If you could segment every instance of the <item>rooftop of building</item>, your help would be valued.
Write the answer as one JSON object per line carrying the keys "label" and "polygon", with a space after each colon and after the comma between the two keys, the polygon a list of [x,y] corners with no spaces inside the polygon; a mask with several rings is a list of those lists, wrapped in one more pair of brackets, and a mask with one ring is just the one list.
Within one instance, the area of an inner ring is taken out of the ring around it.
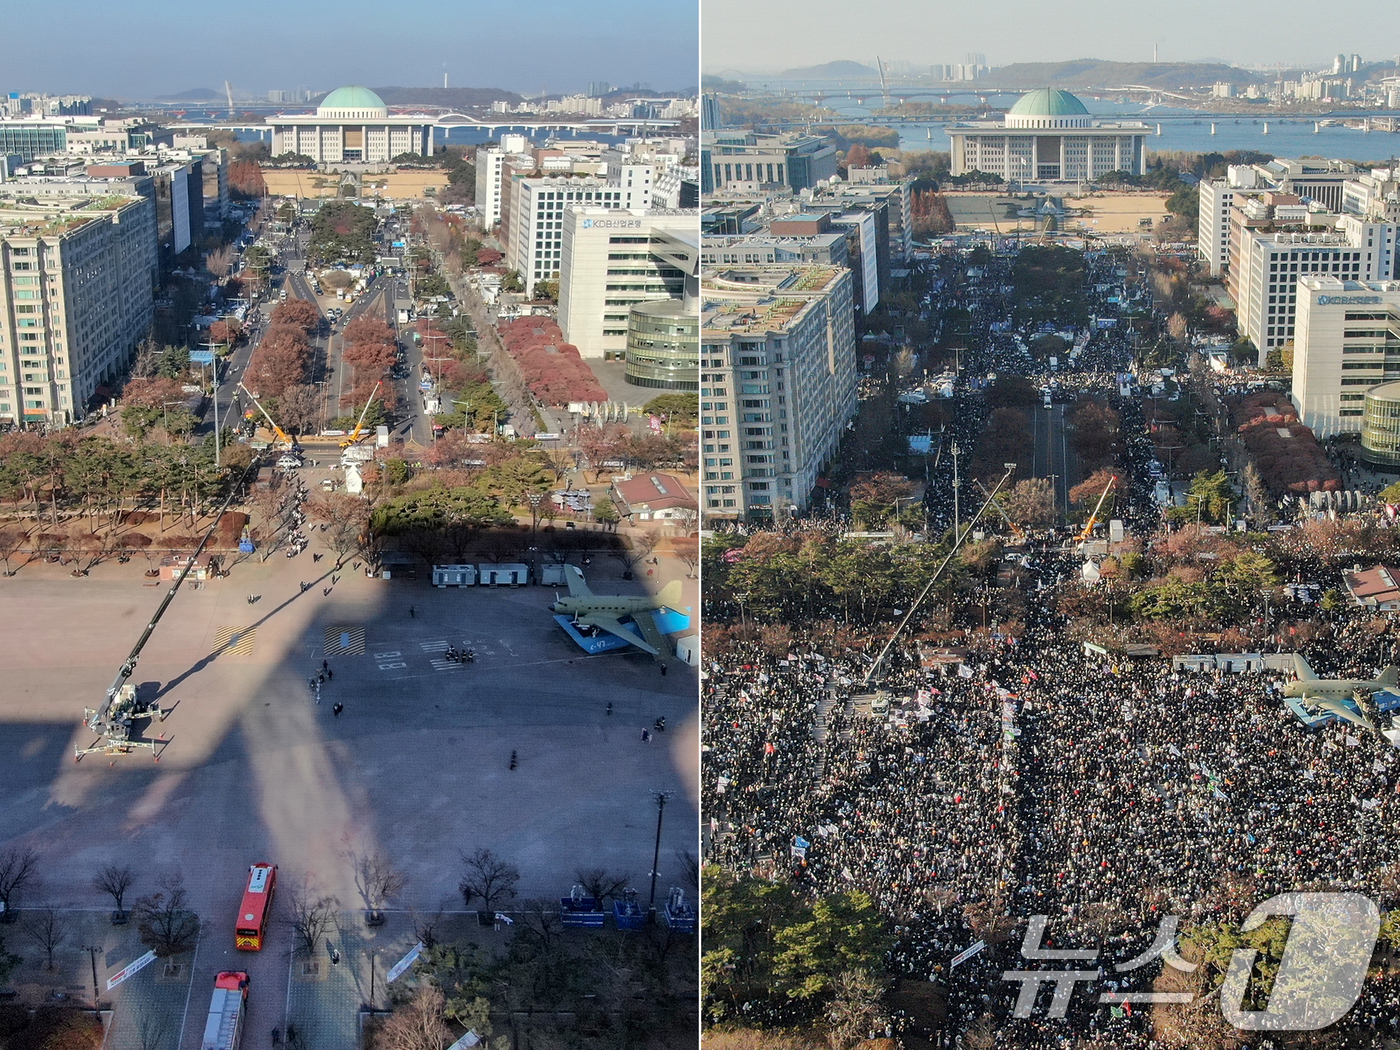
{"label": "rooftop of building", "polygon": [[1400,381],[1393,381],[1366,390],[1366,398],[1389,402],[1400,402]]}
{"label": "rooftop of building", "polygon": [[1300,282],[1309,289],[1325,293],[1359,293],[1366,292],[1389,293],[1400,292],[1400,281],[1370,281],[1346,280],[1330,275],[1311,274],[1299,276]]}
{"label": "rooftop of building", "polygon": [[1069,116],[1088,115],[1088,110],[1079,99],[1068,91],[1057,89],[1043,88],[1030,91],[1014,104],[1008,112],[1013,115],[1024,116]]}
{"label": "rooftop of building", "polygon": [[97,197],[87,195],[34,197],[15,190],[0,187],[0,235],[8,237],[50,237],[67,235],[90,223],[108,219],[112,213],[130,204],[140,202],[143,198],[122,194],[114,194]]}
{"label": "rooftop of building", "polygon": [[702,275],[702,327],[708,333],[783,331],[795,321],[809,304],[848,271],[843,267],[815,264],[797,267],[761,266],[729,267]]}
{"label": "rooftop of building", "polygon": [[363,86],[351,85],[338,88],[329,93],[317,107],[318,114],[334,110],[382,110],[387,114],[387,105],[375,92]]}

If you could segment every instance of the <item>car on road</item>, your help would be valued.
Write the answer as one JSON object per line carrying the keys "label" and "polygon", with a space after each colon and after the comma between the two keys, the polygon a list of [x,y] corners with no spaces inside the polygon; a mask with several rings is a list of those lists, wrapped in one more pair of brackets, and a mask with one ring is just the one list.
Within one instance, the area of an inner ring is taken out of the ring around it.
{"label": "car on road", "polygon": [[300,457],[290,453],[281,456],[277,461],[277,465],[280,469],[287,470],[294,470],[299,469],[302,465],[302,461]]}

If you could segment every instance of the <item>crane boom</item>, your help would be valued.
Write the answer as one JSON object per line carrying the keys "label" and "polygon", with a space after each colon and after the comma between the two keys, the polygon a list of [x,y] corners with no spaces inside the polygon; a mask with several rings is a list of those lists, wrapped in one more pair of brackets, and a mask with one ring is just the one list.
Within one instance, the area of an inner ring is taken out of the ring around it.
{"label": "crane boom", "polygon": [[85,712],[85,725],[103,737],[102,743],[90,748],[76,748],[76,759],[89,752],[127,752],[140,745],[155,750],[155,742],[130,740],[130,730],[133,717],[160,713],[157,700],[143,707],[139,704],[134,688],[127,685],[143,649],[180,588],[218,528],[224,514],[235,499],[242,484],[259,463],[256,457],[239,478],[239,483],[231,486],[229,493],[187,564],[177,577],[136,643],[119,669],[100,706]]}
{"label": "crane boom", "polygon": [[[998,501],[993,501],[992,505],[1011,530],[1017,541],[1023,544],[1026,540],[1026,534],[1008,515]],[[980,480],[975,482],[982,493],[990,499],[990,495]]]}
{"label": "crane boom", "polygon": [[254,396],[240,380],[237,387],[247,393],[253,403],[260,411],[277,438],[289,449],[294,447],[295,443],[290,436],[283,431],[275,422],[255,396]]}
{"label": "crane boom", "polygon": [[347,448],[357,443],[363,428],[363,423],[369,409],[382,385],[382,379],[376,384],[360,415],[354,430],[341,444],[341,448]]}
{"label": "crane boom", "polygon": [[1080,534],[1076,542],[1081,545],[1091,536],[1105,501],[1109,494],[1118,482],[1117,476],[1111,476],[1100,497],[1093,511]]}

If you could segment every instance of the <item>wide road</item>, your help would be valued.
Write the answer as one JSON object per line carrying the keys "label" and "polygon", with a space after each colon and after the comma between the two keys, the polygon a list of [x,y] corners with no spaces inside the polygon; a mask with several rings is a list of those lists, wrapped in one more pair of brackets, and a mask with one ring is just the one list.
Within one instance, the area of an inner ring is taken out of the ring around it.
{"label": "wide road", "polygon": [[1055,487],[1056,507],[1067,512],[1069,501],[1068,491],[1080,480],[1078,459],[1067,440],[1066,405],[1056,404],[1050,408],[1036,407],[1029,409],[1033,438],[1033,449],[1031,471],[1033,476],[1052,479]]}

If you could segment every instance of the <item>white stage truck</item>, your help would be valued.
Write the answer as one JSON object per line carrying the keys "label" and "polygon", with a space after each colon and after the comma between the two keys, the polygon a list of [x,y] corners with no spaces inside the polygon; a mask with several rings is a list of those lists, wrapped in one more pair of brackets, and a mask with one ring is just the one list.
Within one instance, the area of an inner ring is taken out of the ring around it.
{"label": "white stage truck", "polygon": [[249,981],[247,973],[239,971],[224,971],[217,975],[212,999],[200,1050],[238,1050],[242,1034]]}

